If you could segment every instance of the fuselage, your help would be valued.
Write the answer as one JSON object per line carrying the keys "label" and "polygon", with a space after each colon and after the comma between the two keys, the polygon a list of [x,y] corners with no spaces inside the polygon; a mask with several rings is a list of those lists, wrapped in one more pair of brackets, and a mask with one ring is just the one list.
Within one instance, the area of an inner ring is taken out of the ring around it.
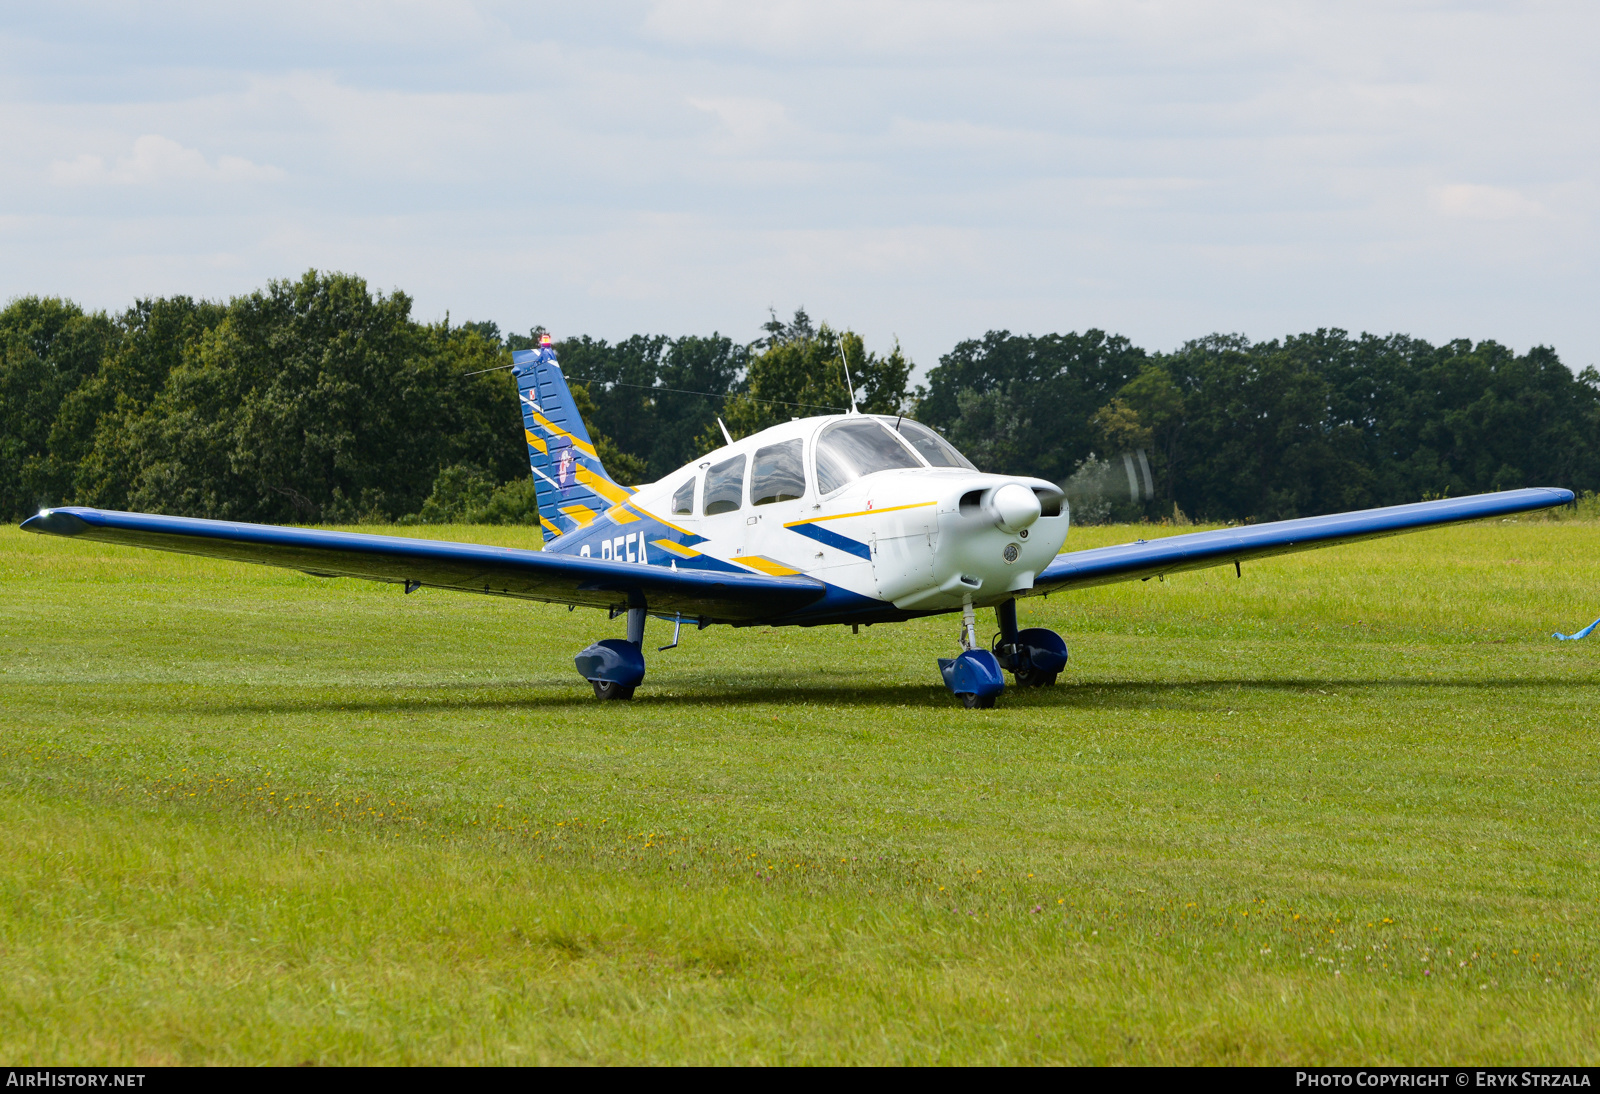
{"label": "fuselage", "polygon": [[546,548],[557,552],[648,565],[814,577],[827,585],[827,595],[803,610],[761,622],[773,624],[870,623],[996,604],[1031,591],[1035,577],[1062,549],[1071,517],[1060,488],[1042,479],[981,473],[929,429],[894,416],[837,415],[791,420],[718,449],[637,492]]}

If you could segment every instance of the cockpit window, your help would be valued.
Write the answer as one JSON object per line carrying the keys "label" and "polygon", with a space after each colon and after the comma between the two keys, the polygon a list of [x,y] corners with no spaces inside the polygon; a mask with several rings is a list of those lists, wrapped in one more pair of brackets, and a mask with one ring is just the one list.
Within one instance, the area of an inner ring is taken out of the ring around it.
{"label": "cockpit window", "polygon": [[750,491],[753,505],[761,505],[797,499],[805,494],[805,480],[803,464],[803,439],[794,439],[758,449],[754,456]]}
{"label": "cockpit window", "polygon": [[822,433],[817,445],[816,460],[819,491],[826,494],[863,476],[883,470],[920,466],[915,457],[887,428],[871,418],[857,418],[831,424]]}
{"label": "cockpit window", "polygon": [[899,433],[934,467],[955,467],[976,470],[975,466],[947,441],[930,428],[917,422],[901,418],[897,427]]}
{"label": "cockpit window", "polygon": [[672,500],[672,515],[692,515],[696,481],[693,477],[683,483],[673,495]]}
{"label": "cockpit window", "polygon": [[738,510],[742,503],[745,456],[741,454],[711,467],[706,473],[703,512],[707,516]]}

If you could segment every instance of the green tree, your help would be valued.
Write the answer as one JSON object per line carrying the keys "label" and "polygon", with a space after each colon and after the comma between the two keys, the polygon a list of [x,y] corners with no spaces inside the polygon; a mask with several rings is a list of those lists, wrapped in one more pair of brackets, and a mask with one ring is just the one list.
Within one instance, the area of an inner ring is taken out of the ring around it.
{"label": "green tree", "polygon": [[[116,333],[114,325],[103,313],[87,314],[75,304],[58,298],[24,297],[12,301],[0,314],[0,511],[12,518],[28,515],[42,507],[70,501],[77,446],[89,439],[55,429],[63,406],[82,383],[93,377]],[[92,423],[78,427],[92,431]]]}
{"label": "green tree", "polygon": [[482,372],[503,363],[504,350],[473,331],[414,323],[405,294],[373,295],[359,277],[311,272],[295,282],[281,281],[229,303],[224,321],[205,331],[142,414],[128,423],[123,454],[133,469],[128,501],[139,509],[232,519],[295,522],[389,519],[420,509],[442,467],[472,459],[501,479],[527,473],[514,392],[506,372]]}
{"label": "green tree", "polygon": [[980,339],[960,342],[929,372],[927,388],[920,390],[915,413],[920,420],[940,430],[985,471],[1036,475],[1059,483],[1065,481],[1091,450],[1103,445],[1091,420],[1148,362],[1147,354],[1122,337],[1091,330],[1081,333],[1023,336],[993,330]]}
{"label": "green tree", "polygon": [[66,399],[51,432],[51,445],[63,460],[74,464],[72,494],[77,503],[105,508],[127,509],[133,469],[125,450],[127,429],[164,387],[168,377],[205,332],[220,323],[226,313],[225,305],[179,297],[140,300],[117,320],[117,338],[95,373]]}
{"label": "green tree", "polygon": [[[835,332],[825,323],[813,331],[803,309],[796,313],[797,322],[773,331],[771,323],[765,350],[750,358],[742,388],[727,401],[723,417],[736,439],[797,417],[843,412],[851,405],[846,374],[855,387],[857,407],[864,413],[897,414],[907,411],[907,385],[912,366],[897,344],[885,355],[867,352],[861,337],[852,331]],[[701,436],[702,451],[722,445],[721,432],[709,427]]]}
{"label": "green tree", "polygon": [[653,481],[677,469],[703,451],[699,439],[709,429],[715,433],[714,421],[729,393],[735,389],[748,359],[747,349],[716,333],[706,337],[686,336],[677,339],[639,334],[614,344],[581,336],[557,343],[558,356],[570,381],[586,384],[596,410],[584,415],[592,434],[605,436],[618,452],[643,461],[637,473],[625,466],[620,474],[637,475],[636,481]]}

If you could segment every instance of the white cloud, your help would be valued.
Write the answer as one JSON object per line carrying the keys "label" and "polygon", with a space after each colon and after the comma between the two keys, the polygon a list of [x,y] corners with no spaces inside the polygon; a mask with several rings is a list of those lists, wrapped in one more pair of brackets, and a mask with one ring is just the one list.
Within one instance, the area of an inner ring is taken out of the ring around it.
{"label": "white cloud", "polygon": [[747,149],[764,143],[779,132],[787,123],[783,104],[768,99],[735,97],[691,97],[687,100],[695,109],[711,114],[717,118],[730,141],[731,147]]}
{"label": "white cloud", "polygon": [[1454,184],[1436,188],[1432,195],[1436,208],[1447,217],[1475,220],[1507,220],[1541,215],[1545,211],[1540,204],[1511,189],[1486,185]]}
{"label": "white cloud", "polygon": [[81,154],[70,161],[56,161],[51,164],[50,175],[53,182],[64,185],[83,185],[106,181],[105,161],[100,157],[90,154]]}
{"label": "white cloud", "polygon": [[109,168],[101,157],[93,154],[81,154],[70,160],[56,160],[50,165],[50,179],[59,185],[73,186],[107,184],[122,185],[164,185],[178,183],[230,183],[276,181],[285,176],[278,167],[258,165],[243,157],[223,155],[212,164],[201,152],[159,135],[143,135],[134,140],[131,155],[116,160]]}

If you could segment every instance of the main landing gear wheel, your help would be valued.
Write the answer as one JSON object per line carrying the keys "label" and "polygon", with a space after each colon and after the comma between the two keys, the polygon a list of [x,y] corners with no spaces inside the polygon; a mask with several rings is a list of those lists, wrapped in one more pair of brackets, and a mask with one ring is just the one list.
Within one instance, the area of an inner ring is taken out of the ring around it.
{"label": "main landing gear wheel", "polygon": [[1056,632],[1040,628],[1018,629],[1015,598],[996,606],[996,615],[999,631],[993,643],[993,649],[1000,664],[1013,674],[1016,685],[1020,687],[1047,687],[1055,684],[1059,674],[1068,664],[1068,652],[1065,643]]}
{"label": "main landing gear wheel", "polygon": [[628,626],[628,639],[602,639],[575,655],[575,666],[580,674],[591,683],[597,699],[604,701],[633,699],[636,687],[644,680],[645,664],[642,654],[642,643],[646,610],[641,606],[627,608]]}
{"label": "main landing gear wheel", "polygon": [[982,696],[968,693],[961,696],[964,709],[992,709],[995,705],[995,695]]}
{"label": "main landing gear wheel", "polygon": [[1058,673],[1044,671],[1032,668],[1025,668],[1014,672],[1014,680],[1016,685],[1020,687],[1044,687],[1053,686],[1057,681]]}

